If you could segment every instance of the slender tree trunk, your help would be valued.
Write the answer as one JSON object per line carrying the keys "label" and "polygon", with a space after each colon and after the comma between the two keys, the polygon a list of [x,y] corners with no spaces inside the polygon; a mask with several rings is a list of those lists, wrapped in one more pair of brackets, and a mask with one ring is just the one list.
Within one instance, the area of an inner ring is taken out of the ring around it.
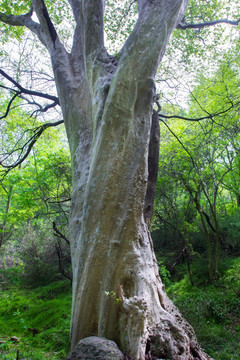
{"label": "slender tree trunk", "polygon": [[13,186],[10,186],[9,190],[7,192],[7,200],[3,222],[0,226],[0,248],[1,248],[4,242],[5,233],[7,224],[7,220],[10,208],[11,199],[12,195]]}
{"label": "slender tree trunk", "polygon": [[213,214],[213,218],[215,231],[214,235],[215,239],[215,258],[214,275],[214,279],[218,279],[219,277],[219,265],[221,250],[221,232],[220,230],[216,212]]}
{"label": "slender tree trunk", "polygon": [[208,265],[208,273],[210,282],[212,282],[214,277],[213,272],[213,262],[212,249],[210,237],[209,233],[206,226],[204,218],[202,212],[200,212],[200,215],[201,221],[205,235],[207,246]]}
{"label": "slender tree trunk", "polygon": [[187,249],[187,262],[188,268],[189,278],[192,286],[194,286],[193,276],[192,276],[191,261],[191,254],[188,248]]}
{"label": "slender tree trunk", "polygon": [[237,203],[237,207],[240,207],[240,194],[237,193],[236,195]]}

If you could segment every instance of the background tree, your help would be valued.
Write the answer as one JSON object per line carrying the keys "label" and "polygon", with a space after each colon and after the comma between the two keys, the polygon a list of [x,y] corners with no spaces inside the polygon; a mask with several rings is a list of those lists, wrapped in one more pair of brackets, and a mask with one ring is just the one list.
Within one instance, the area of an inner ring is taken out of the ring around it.
{"label": "background tree", "polygon": [[[185,117],[176,107],[171,111],[179,112],[178,118],[183,120],[174,120],[175,115],[171,116],[169,109],[166,118],[162,120],[162,136],[160,156],[160,175],[158,189],[157,214],[162,223],[175,229],[180,236],[178,242],[185,250],[183,238],[190,229],[190,243],[194,245],[194,249],[201,252],[199,245],[194,239],[196,235],[196,229],[204,235],[208,256],[208,269],[210,282],[218,277],[220,253],[220,249],[229,247],[229,242],[225,224],[233,220],[233,213],[237,213],[238,202],[235,185],[239,180],[238,174],[238,154],[239,136],[238,132],[239,122],[239,92],[237,84],[239,80],[238,70],[235,66],[239,54],[232,50],[224,54],[224,59],[220,61],[219,68],[212,77],[199,76],[200,84],[192,91],[189,113]],[[229,67],[229,60],[234,55],[234,60]]]}
{"label": "background tree", "polygon": [[[4,267],[12,264],[20,265],[25,282],[34,286],[39,282],[48,283],[59,277],[59,272],[69,277],[70,255],[69,245],[62,235],[67,232],[69,207],[71,194],[71,184],[70,161],[67,144],[63,146],[64,133],[59,129],[53,129],[43,134],[23,165],[14,169],[1,179],[0,194],[1,244],[2,248],[0,252],[1,259],[0,263]],[[1,145],[1,159],[5,159],[5,166],[10,163],[18,162],[18,149],[22,149],[36,129],[41,128],[41,123],[35,119],[29,117],[28,113],[20,109],[15,102],[15,108],[11,110],[7,122],[3,123],[1,129],[2,140]],[[3,113],[6,111],[7,103],[3,101],[2,105]],[[3,167],[2,172],[9,171],[7,167]],[[48,147],[47,143],[51,143],[51,148]],[[26,125],[30,126],[26,132]],[[31,128],[35,122],[35,128]]]}

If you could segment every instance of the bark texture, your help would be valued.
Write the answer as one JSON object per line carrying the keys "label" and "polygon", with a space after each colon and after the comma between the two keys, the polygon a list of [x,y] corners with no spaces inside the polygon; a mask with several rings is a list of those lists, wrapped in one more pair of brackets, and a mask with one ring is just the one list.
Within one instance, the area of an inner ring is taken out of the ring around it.
{"label": "bark texture", "polygon": [[152,104],[155,93],[154,78],[169,38],[172,32],[182,19],[187,5],[188,0],[138,0],[139,17],[134,29],[121,50],[117,59],[107,53],[104,47],[103,28],[103,15],[105,2],[101,0],[69,0],[76,23],[76,27],[71,54],[67,52],[58,37],[43,1],[32,0],[33,11],[37,13],[39,24],[34,23],[31,19],[31,12],[24,17],[10,17],[9,23],[20,22],[33,31],[46,46],[51,56],[53,69],[69,142],[72,160],[73,178],[73,192],[70,219],[70,236],[73,271],[73,296],[71,334],[73,349],[80,339],[94,335],[114,340],[121,350],[138,360],[144,360],[147,353],[162,359],[183,360],[205,360],[209,357],[203,353],[198,344],[192,329],[184,320],[167,296],[158,273],[158,268],[148,227],[143,215],[148,177],[148,150],[151,126]]}

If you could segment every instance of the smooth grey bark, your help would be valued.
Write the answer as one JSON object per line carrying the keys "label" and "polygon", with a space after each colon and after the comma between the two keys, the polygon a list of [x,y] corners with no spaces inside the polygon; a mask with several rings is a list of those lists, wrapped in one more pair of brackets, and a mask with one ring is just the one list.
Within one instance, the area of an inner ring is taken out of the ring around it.
{"label": "smooth grey bark", "polygon": [[[71,152],[73,175],[73,192],[70,219],[70,236],[73,271],[73,293],[71,335],[73,349],[80,339],[94,335],[114,340],[122,350],[138,360],[144,360],[147,351],[159,358],[178,360],[209,359],[199,347],[192,328],[187,324],[166,295],[159,274],[150,234],[143,215],[148,175],[148,148],[150,133],[153,98],[155,94],[154,77],[165,50],[170,35],[183,17],[188,0],[138,0],[139,18],[133,31],[124,45],[117,59],[109,55],[104,48],[103,31],[103,15],[105,2],[100,0],[68,0],[74,14],[76,25],[72,50],[69,55],[61,43],[46,10],[43,0],[32,0],[32,6],[38,17],[39,25],[34,24],[28,14],[26,26],[36,33],[50,53],[55,79],[68,137]],[[12,17],[8,22],[15,25],[18,20],[24,22],[24,18]]]}

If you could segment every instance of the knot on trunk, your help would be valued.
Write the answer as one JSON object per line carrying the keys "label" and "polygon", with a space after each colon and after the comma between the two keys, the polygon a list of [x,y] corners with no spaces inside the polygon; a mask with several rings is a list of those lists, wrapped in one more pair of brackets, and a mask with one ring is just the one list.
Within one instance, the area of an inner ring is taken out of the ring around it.
{"label": "knot on trunk", "polygon": [[136,359],[142,359],[145,353],[145,350],[147,338],[147,323],[148,309],[148,305],[146,301],[143,297],[137,296],[126,298],[123,291],[123,287],[121,284],[120,289],[120,293],[122,305],[127,317],[127,330],[129,347],[131,356],[133,354]]}
{"label": "knot on trunk", "polygon": [[125,297],[123,289],[123,285],[120,285],[120,296],[122,304],[124,310],[130,317],[135,316],[136,316],[140,319],[145,319],[147,315],[148,306],[146,300],[142,297],[138,296],[128,297],[130,298]]}
{"label": "knot on trunk", "polygon": [[130,316],[137,316],[140,318],[145,318],[147,315],[147,303],[144,298],[136,296],[128,298],[124,298],[123,305],[125,312],[130,314]]}

